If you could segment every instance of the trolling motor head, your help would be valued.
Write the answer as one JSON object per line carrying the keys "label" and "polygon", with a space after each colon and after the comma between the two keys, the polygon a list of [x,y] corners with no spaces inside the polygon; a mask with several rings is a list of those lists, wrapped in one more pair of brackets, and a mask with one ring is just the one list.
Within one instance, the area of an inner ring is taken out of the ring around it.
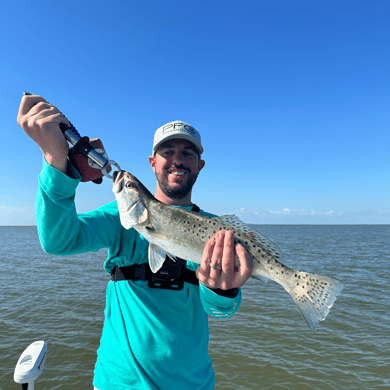
{"label": "trolling motor head", "polygon": [[24,351],[20,357],[15,368],[14,375],[14,381],[22,385],[23,390],[34,390],[34,382],[41,374],[43,370],[47,355],[47,345],[45,341],[36,341],[28,346]]}

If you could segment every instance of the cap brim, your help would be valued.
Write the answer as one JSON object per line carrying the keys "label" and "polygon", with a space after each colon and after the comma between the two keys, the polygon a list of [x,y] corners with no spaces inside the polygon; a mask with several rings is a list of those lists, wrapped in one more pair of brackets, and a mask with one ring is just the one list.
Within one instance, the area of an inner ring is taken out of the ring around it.
{"label": "cap brim", "polygon": [[177,133],[172,135],[165,138],[155,145],[153,149],[153,154],[155,154],[157,150],[161,145],[169,140],[174,139],[183,139],[188,141],[194,145],[198,151],[200,155],[202,154],[204,150],[200,143],[195,140],[192,136],[185,134],[177,134]]}

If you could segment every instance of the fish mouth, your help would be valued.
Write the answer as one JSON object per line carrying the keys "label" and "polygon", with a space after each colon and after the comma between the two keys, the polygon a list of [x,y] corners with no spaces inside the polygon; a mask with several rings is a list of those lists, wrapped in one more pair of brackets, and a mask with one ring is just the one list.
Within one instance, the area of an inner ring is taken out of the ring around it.
{"label": "fish mouth", "polygon": [[116,194],[118,194],[123,190],[124,186],[124,171],[119,171],[121,172],[114,172],[113,179],[113,187],[112,191]]}
{"label": "fish mouth", "polygon": [[113,183],[115,184],[117,177],[120,172],[119,171],[115,171],[113,174]]}
{"label": "fish mouth", "polygon": [[118,184],[119,184],[119,182],[123,179],[125,172],[126,171],[121,170],[119,171],[115,171],[113,175],[113,184],[114,186]]}

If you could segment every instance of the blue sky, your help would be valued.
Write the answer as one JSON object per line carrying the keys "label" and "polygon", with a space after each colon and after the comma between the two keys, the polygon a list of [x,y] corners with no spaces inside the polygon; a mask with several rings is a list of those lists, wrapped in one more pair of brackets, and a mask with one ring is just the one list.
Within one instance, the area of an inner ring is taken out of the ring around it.
{"label": "blue sky", "polygon": [[[148,163],[154,131],[167,122],[179,119],[189,123],[201,132],[206,164],[194,188],[193,199],[202,209],[219,214],[237,213],[246,223],[390,223],[390,133],[389,129],[390,77],[390,39],[388,29],[390,6],[389,1],[239,1],[221,0],[173,1],[29,1],[14,0],[2,3],[0,17],[1,80],[0,115],[1,136],[0,225],[35,225],[34,201],[42,159],[40,150],[15,122],[23,90],[39,94],[56,106],[72,121],[81,134],[102,139],[110,157],[137,176],[153,193],[156,181]],[[84,212],[114,199],[110,181],[106,179],[103,184],[81,183],[77,192],[77,210]]]}

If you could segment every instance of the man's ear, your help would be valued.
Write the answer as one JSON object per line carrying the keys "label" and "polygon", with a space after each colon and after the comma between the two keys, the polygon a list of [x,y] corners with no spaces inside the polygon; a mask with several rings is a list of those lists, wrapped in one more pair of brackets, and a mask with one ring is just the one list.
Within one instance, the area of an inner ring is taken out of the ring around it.
{"label": "man's ear", "polygon": [[198,163],[198,168],[200,172],[204,167],[205,165],[205,161],[201,159],[200,159]]}
{"label": "man's ear", "polygon": [[149,162],[153,171],[154,172],[155,172],[156,160],[155,156],[150,156],[149,158]]}

